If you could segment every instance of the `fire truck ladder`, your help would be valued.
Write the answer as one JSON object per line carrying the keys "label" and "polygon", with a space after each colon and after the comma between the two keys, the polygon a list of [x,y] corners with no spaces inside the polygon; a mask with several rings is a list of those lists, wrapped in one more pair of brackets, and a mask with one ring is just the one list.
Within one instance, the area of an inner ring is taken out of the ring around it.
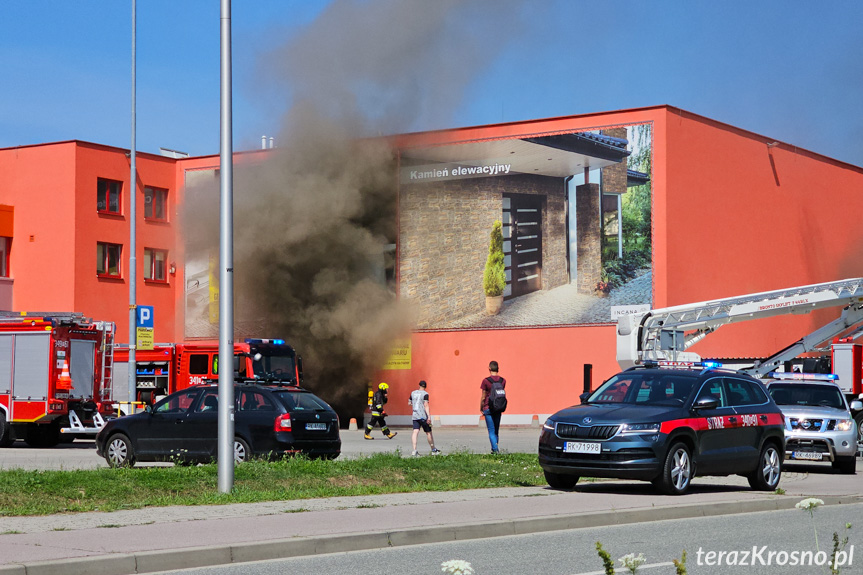
{"label": "fire truck ladder", "polygon": [[[786,314],[804,314],[820,308],[845,306],[840,318],[826,325],[770,358],[769,363],[775,367],[796,350],[794,357],[858,324],[863,322],[863,277],[844,280],[778,290],[653,310],[641,315],[624,316],[618,320],[618,360],[623,367],[649,360],[689,360],[695,355],[683,351],[723,325],[737,322]],[[759,368],[767,369],[768,361],[764,361]]]}
{"label": "fire truck ladder", "polygon": [[101,355],[102,359],[101,372],[102,387],[101,390],[102,401],[111,399],[113,387],[114,346],[115,325],[110,322],[101,322],[100,328],[103,333]]}

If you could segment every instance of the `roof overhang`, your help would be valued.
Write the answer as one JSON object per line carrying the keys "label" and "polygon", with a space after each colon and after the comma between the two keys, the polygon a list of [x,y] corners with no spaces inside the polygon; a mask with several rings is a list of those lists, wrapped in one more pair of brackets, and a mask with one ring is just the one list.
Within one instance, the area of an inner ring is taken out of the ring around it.
{"label": "roof overhang", "polygon": [[586,169],[598,169],[624,161],[630,152],[626,150],[626,141],[588,132],[547,136],[479,141],[466,143],[401,149],[402,167],[410,166],[412,170],[449,166],[500,167],[479,175],[497,175],[530,174],[562,178],[581,173]]}

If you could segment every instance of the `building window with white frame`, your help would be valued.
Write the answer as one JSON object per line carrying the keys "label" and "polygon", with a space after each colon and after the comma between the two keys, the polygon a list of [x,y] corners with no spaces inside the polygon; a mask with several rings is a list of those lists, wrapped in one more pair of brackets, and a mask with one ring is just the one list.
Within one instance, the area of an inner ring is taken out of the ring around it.
{"label": "building window with white frame", "polygon": [[143,271],[145,280],[155,282],[167,282],[167,251],[149,248],[144,248],[144,258]]}
{"label": "building window with white frame", "polygon": [[108,278],[121,278],[121,267],[122,245],[101,242],[97,242],[97,276]]}

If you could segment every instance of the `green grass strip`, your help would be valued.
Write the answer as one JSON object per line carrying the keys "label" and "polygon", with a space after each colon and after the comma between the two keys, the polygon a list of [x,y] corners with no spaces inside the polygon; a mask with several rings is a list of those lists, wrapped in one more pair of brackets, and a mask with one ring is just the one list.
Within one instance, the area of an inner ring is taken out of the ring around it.
{"label": "green grass strip", "polygon": [[379,494],[546,485],[536,455],[517,453],[494,456],[457,452],[447,455],[406,458],[398,454],[377,454],[356,459],[315,460],[299,457],[272,462],[252,461],[235,467],[234,490],[229,494],[218,493],[218,472],[216,463],[186,468],[181,466],[57,471],[0,470],[0,516],[20,516],[99,511],[178,505],[226,504]]}

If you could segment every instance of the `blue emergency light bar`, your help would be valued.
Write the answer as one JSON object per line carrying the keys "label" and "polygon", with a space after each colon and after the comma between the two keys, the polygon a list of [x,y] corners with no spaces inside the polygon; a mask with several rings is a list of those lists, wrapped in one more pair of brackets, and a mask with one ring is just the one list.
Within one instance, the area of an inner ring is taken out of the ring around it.
{"label": "blue emergency light bar", "polygon": [[265,339],[247,338],[244,343],[251,344],[263,344],[284,345],[286,342],[282,339]]}
{"label": "blue emergency light bar", "polygon": [[837,374],[822,374],[812,373],[790,372],[769,372],[766,377],[771,379],[784,380],[806,380],[829,381],[837,380],[839,378]]}

